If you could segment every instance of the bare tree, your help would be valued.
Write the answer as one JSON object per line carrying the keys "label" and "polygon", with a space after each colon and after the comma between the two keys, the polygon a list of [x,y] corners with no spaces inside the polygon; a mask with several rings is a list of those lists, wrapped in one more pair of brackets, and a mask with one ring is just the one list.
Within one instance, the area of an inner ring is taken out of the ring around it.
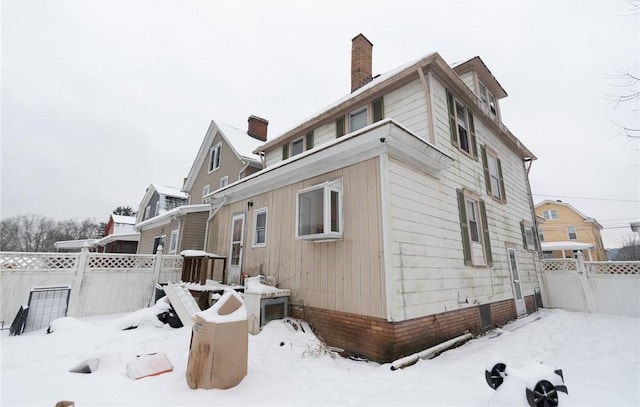
{"label": "bare tree", "polygon": [[617,256],[617,260],[624,261],[640,261],[640,240],[635,235],[624,240],[622,245],[618,252]]}

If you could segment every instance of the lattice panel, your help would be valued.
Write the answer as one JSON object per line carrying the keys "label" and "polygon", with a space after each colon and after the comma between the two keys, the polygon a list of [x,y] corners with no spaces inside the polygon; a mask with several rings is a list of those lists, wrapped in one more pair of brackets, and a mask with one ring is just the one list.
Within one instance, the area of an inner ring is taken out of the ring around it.
{"label": "lattice panel", "polygon": [[162,270],[182,270],[183,262],[183,258],[180,256],[163,256],[162,261]]}
{"label": "lattice panel", "polygon": [[66,269],[75,269],[77,265],[78,254],[37,253],[26,253],[4,252],[0,254],[0,268],[5,269],[30,270],[48,270],[53,269],[57,270]]}
{"label": "lattice panel", "polygon": [[117,255],[95,254],[90,254],[88,268],[91,269],[149,269],[154,267],[155,256],[129,255]]}
{"label": "lattice panel", "polygon": [[628,275],[640,275],[640,262],[589,262],[585,264],[589,273],[598,274],[605,274]]}
{"label": "lattice panel", "polygon": [[572,259],[557,259],[559,260],[551,259],[542,260],[543,269],[547,272],[560,271],[577,271],[577,261]]}

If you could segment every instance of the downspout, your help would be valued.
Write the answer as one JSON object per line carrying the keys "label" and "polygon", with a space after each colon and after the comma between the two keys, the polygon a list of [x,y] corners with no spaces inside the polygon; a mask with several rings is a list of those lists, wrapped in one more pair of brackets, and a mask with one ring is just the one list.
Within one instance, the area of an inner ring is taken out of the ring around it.
{"label": "downspout", "polygon": [[535,232],[533,237],[538,250],[538,260],[537,265],[534,258],[534,265],[536,269],[536,274],[541,295],[547,304],[549,303],[541,276],[541,264],[542,252],[541,243],[539,239],[537,216],[535,214],[535,206],[533,200],[529,177],[529,175],[533,160],[530,158],[525,158],[523,161],[523,167],[525,171],[525,177],[530,208],[532,219],[532,223],[534,226]]}
{"label": "downspout", "polygon": [[245,164],[243,168],[240,171],[238,175],[238,179],[239,179],[243,178],[242,173],[248,168],[249,164],[249,162],[247,161],[243,161]]}

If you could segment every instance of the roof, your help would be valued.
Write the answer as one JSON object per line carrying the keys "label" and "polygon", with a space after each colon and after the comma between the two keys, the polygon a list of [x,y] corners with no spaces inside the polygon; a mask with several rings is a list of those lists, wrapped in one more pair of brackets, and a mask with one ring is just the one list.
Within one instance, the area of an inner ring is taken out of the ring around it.
{"label": "roof", "polygon": [[536,156],[514,135],[510,132],[506,126],[495,118],[489,117],[476,93],[468,87],[451,67],[436,51],[425,56],[400,66],[383,74],[375,76],[373,80],[351,93],[336,101],[321,111],[282,134],[268,141],[254,152],[262,152],[278,146],[296,135],[302,134],[326,120],[343,113],[344,109],[350,108],[358,102],[374,96],[384,88],[417,74],[419,68],[429,66],[436,70],[440,78],[444,83],[462,90],[459,95],[468,98],[476,112],[487,117],[487,122],[505,142],[525,159],[535,160]]}
{"label": "roof", "polygon": [[541,242],[541,248],[543,251],[564,250],[586,250],[591,249],[595,246],[590,243],[577,242],[573,241],[559,241],[557,242]]}
{"label": "roof", "polygon": [[136,232],[131,232],[127,233],[121,233],[113,234],[109,235],[97,240],[96,244],[102,246],[112,242],[119,241],[133,241],[138,242],[140,238],[140,233]]}
{"label": "roof", "polygon": [[54,248],[59,249],[71,249],[88,248],[92,248],[97,246],[98,239],[82,239],[80,240],[76,240],[58,241],[54,243]]}
{"label": "roof", "polygon": [[151,185],[155,190],[157,192],[160,194],[167,196],[185,199],[188,199],[188,195],[182,191],[178,188],[156,184],[151,184]]}
{"label": "roof", "polygon": [[113,219],[114,223],[135,225],[136,220],[136,216],[127,216],[112,214],[111,217]]}
{"label": "roof", "polygon": [[596,224],[599,229],[603,229],[602,225],[594,218],[585,215],[570,204],[557,200],[545,200],[535,205],[536,209],[544,205],[549,204],[554,204],[563,206],[567,207],[574,212],[583,218],[587,222]]}
{"label": "roof", "polygon": [[217,133],[219,133],[239,160],[243,161],[250,165],[262,168],[262,163],[260,157],[252,152],[264,143],[263,142],[251,136],[245,131],[239,129],[229,125],[211,120],[211,122],[182,189],[184,191],[190,191],[201,168],[205,161],[209,153],[210,148]]}
{"label": "roof", "polygon": [[184,205],[170,210],[162,213],[154,217],[148,219],[144,221],[140,222],[135,225],[135,229],[138,230],[160,223],[161,224],[167,223],[174,216],[179,216],[184,215],[190,213],[198,212],[209,211],[210,207],[208,204],[199,204],[195,205]]}
{"label": "roof", "polygon": [[466,72],[471,69],[475,70],[479,77],[485,85],[489,86],[491,89],[499,91],[494,95],[499,99],[506,97],[507,93],[491,72],[489,69],[479,56],[475,56],[459,63],[454,63],[450,65],[454,71],[462,73]]}

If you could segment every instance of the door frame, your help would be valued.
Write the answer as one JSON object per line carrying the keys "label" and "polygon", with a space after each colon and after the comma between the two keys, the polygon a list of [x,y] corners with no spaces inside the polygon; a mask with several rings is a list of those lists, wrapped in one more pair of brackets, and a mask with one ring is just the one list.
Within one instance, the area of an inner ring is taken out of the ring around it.
{"label": "door frame", "polygon": [[[230,284],[233,282],[240,284],[240,277],[243,259],[243,258],[246,224],[246,214],[242,212],[233,215],[231,218],[230,234],[229,249],[228,266],[227,279],[226,283]],[[233,254],[235,223],[239,218],[242,221],[240,225],[241,229],[240,234],[240,240],[236,241],[240,246],[238,256],[238,265],[233,265]]]}
{"label": "door frame", "polygon": [[[507,259],[508,265],[511,275],[512,288],[513,292],[516,311],[518,316],[526,315],[526,306],[523,293],[522,291],[519,265],[517,255],[517,250],[513,247],[507,247]],[[513,254],[513,260],[511,255]]]}

